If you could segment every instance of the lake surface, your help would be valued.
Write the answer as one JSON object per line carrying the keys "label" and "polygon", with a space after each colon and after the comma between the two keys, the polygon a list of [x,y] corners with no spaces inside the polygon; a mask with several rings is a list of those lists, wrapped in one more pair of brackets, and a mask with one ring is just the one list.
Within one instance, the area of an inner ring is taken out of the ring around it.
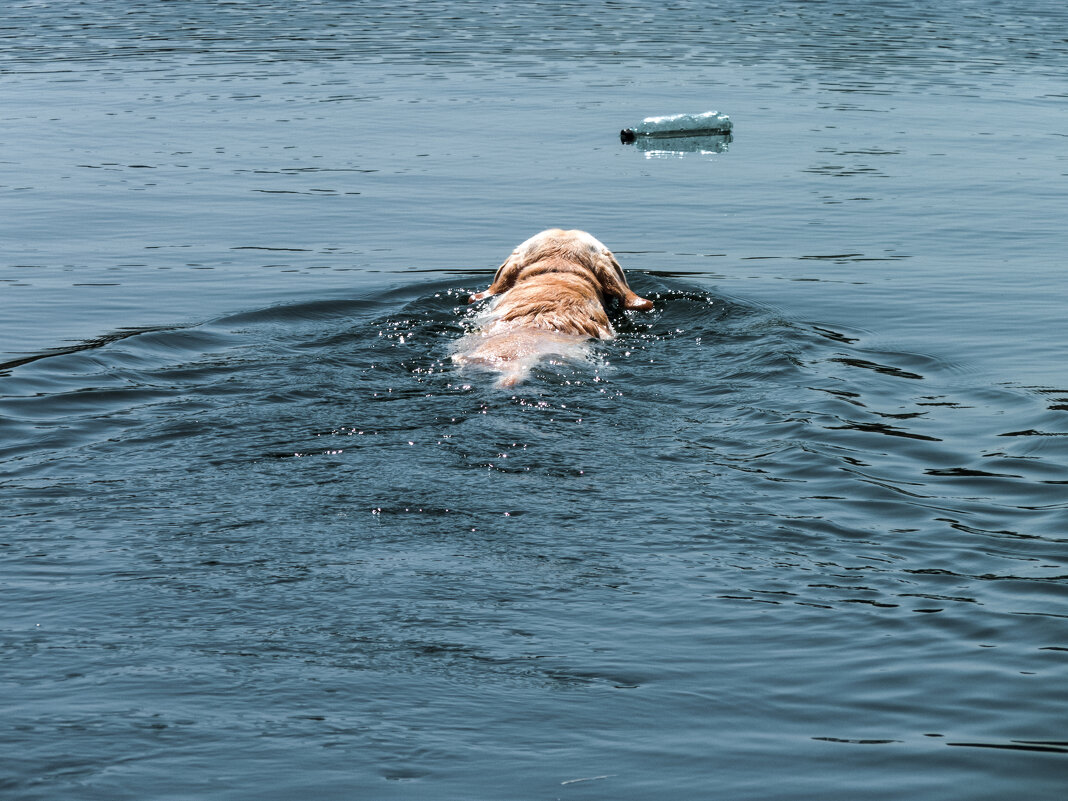
{"label": "lake surface", "polygon": [[[1064,799],[1068,786],[1068,389],[1064,226],[1068,210],[1068,10],[1055,2],[733,3],[424,3],[15,2],[0,16],[0,587],[0,790],[10,799],[898,799]],[[608,244],[655,311],[617,316],[618,339],[594,345],[589,361],[546,365],[512,391],[453,366],[449,350],[472,321],[467,301],[519,241],[548,226],[584,228]],[[705,152],[621,145],[617,131],[649,115],[717,109],[732,116],[733,141]]]}

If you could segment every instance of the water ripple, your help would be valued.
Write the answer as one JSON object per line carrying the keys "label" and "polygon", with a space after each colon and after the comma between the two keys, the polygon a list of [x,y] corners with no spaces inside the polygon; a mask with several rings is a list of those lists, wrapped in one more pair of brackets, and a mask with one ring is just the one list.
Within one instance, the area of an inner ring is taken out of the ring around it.
{"label": "water ripple", "polygon": [[[771,13],[754,13],[750,7],[737,3],[718,7],[715,25],[709,25],[706,5],[688,0],[674,3],[666,13],[652,13],[647,5],[635,2],[612,2],[611,25],[598,23],[605,9],[593,2],[554,3],[534,2],[518,6],[467,2],[397,3],[368,15],[358,7],[329,0],[292,4],[201,3],[188,0],[170,4],[105,2],[69,8],[31,2],[14,4],[7,13],[8,35],[0,35],[0,71],[13,72],[44,70],[76,75],[82,69],[112,69],[124,60],[187,64],[192,70],[218,70],[223,65],[251,70],[289,62],[363,61],[399,67],[417,64],[426,69],[474,70],[503,69],[527,79],[556,77],[593,56],[599,64],[637,67],[678,61],[692,69],[715,65],[756,65],[772,60],[798,70],[797,82],[814,78],[831,90],[879,95],[905,80],[933,89],[979,85],[1010,61],[1050,76],[1059,75],[1068,54],[1061,32],[1068,17],[1063,8],[1041,4],[1007,7],[988,2],[938,8],[907,2],[881,9],[876,21],[867,8],[841,3],[787,3]],[[360,101],[361,96],[337,94],[325,102]]]}

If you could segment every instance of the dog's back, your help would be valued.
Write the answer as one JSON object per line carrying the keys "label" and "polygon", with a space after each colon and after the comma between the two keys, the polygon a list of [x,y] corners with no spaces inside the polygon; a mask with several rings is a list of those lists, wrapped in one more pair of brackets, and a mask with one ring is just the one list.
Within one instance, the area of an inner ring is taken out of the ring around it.
{"label": "dog's back", "polygon": [[459,342],[454,358],[458,363],[484,366],[502,373],[497,385],[510,386],[522,381],[537,362],[555,355],[573,358],[587,355],[587,339],[612,339],[615,334],[607,314],[607,304],[616,298],[627,309],[651,309],[653,304],[630,290],[621,268],[610,251],[594,237],[584,231],[551,229],[532,237],[518,247],[498,270],[488,290],[471,296],[471,302],[498,295],[478,322],[479,328]]}

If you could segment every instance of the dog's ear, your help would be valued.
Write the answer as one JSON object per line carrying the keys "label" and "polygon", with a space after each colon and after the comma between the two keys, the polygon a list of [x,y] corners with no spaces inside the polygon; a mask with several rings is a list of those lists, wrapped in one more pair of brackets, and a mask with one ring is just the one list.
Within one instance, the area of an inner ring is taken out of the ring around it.
{"label": "dog's ear", "polygon": [[515,282],[522,263],[520,256],[520,250],[518,247],[498,269],[493,280],[487,290],[471,295],[468,302],[473,303],[501,293],[512,287]]}
{"label": "dog's ear", "polygon": [[607,295],[619,299],[625,308],[631,310],[651,310],[654,306],[652,301],[639,296],[631,290],[620,265],[611,252],[604,249],[600,255],[598,270],[598,275],[601,281],[603,290]]}

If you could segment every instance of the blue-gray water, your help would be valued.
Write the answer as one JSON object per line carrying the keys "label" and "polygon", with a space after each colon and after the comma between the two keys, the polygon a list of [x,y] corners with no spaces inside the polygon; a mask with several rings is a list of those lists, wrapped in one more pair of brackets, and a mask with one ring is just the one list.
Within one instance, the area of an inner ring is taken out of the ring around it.
{"label": "blue-gray water", "polygon": [[[1063,799],[1068,793],[1068,363],[1065,357],[1065,223],[1068,213],[1068,15],[1059,2],[738,3],[486,3],[18,2],[0,16],[0,791],[16,799],[920,799]],[[469,314],[465,301],[521,239],[551,225],[587,229],[611,247],[656,311],[618,318],[619,339],[598,345],[591,364],[550,366],[513,392],[455,370],[447,357]],[[650,115],[714,109],[732,115],[735,137],[723,153],[656,154],[618,143],[617,130]]]}

